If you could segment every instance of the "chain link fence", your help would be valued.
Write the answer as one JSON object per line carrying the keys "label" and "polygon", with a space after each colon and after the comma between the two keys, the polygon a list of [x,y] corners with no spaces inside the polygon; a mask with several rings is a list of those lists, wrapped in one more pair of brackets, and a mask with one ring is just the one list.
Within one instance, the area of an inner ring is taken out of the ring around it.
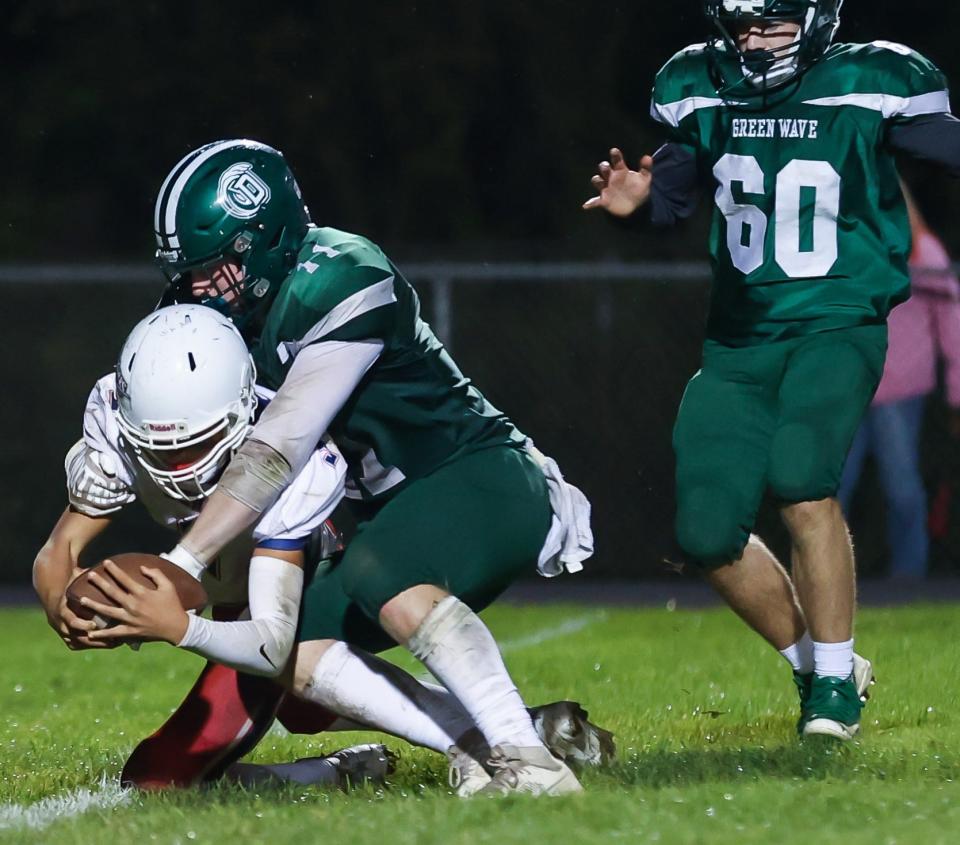
{"label": "chain link fence", "polygon": [[[665,575],[675,553],[672,541],[673,493],[672,421],[687,379],[697,369],[709,291],[709,269],[704,263],[601,263],[487,264],[409,263],[400,266],[421,294],[424,315],[471,379],[558,463],[593,502],[597,553],[585,576],[650,578]],[[7,552],[0,582],[27,582],[33,558],[65,504],[61,458],[79,434],[85,398],[97,377],[110,370],[125,334],[156,302],[162,286],[155,268],[141,265],[30,266],[0,265],[0,286],[6,307],[6,354],[3,358],[4,410],[2,417],[2,535]],[[960,477],[960,446],[949,436],[946,410],[937,396],[931,398],[923,433],[924,478],[931,502],[931,570],[940,574],[958,574],[955,550],[960,549],[960,495],[953,496],[954,480]],[[851,521],[862,575],[881,575],[888,565],[884,537],[884,504],[869,465],[852,508]],[[170,540],[133,507],[91,552],[91,556],[131,548],[161,550]],[[764,503],[759,530],[782,556],[788,549],[774,506]]]}

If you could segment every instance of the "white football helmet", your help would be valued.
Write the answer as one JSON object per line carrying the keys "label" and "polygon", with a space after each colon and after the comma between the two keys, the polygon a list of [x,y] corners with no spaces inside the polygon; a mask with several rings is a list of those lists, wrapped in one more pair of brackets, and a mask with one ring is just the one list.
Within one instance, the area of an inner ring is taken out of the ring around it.
{"label": "white football helmet", "polygon": [[119,427],[145,471],[171,497],[185,501],[196,501],[212,494],[221,473],[249,430],[257,403],[255,389],[255,366],[243,340],[231,321],[211,308],[198,305],[175,305],[155,311],[137,324],[124,343],[116,369],[118,405],[116,412]]}

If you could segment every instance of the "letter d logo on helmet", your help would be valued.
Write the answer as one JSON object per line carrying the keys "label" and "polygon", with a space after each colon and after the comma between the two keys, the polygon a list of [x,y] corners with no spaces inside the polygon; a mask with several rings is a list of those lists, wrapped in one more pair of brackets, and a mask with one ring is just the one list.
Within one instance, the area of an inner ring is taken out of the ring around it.
{"label": "letter d logo on helmet", "polygon": [[219,178],[217,194],[217,200],[227,213],[236,218],[244,220],[253,218],[270,199],[271,193],[269,186],[253,171],[253,165],[248,162],[238,162],[225,170]]}

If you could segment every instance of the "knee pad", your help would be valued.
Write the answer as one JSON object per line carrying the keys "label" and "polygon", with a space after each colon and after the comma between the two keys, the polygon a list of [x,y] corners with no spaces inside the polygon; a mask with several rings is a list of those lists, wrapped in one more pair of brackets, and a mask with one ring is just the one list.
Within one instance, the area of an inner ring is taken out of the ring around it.
{"label": "knee pad", "polygon": [[376,622],[381,608],[394,594],[387,584],[391,574],[381,557],[374,548],[362,542],[362,538],[358,538],[348,548],[342,564],[342,574],[341,581],[344,592],[367,618]]}
{"label": "knee pad", "polygon": [[333,722],[338,718],[336,714],[317,704],[288,694],[284,698],[276,715],[277,720],[291,733],[312,735],[320,733],[328,729]]}
{"label": "knee pad", "polygon": [[768,485],[773,495],[785,503],[816,501],[835,496],[839,486],[846,449],[832,448],[812,426],[799,423],[790,423],[779,429],[773,439],[768,472]]}
{"label": "knee pad", "polygon": [[743,507],[734,491],[707,485],[691,489],[679,502],[676,520],[676,537],[683,554],[692,563],[701,567],[714,568],[740,558],[749,538],[749,527],[745,527],[746,522],[752,527],[753,515],[746,515]]}

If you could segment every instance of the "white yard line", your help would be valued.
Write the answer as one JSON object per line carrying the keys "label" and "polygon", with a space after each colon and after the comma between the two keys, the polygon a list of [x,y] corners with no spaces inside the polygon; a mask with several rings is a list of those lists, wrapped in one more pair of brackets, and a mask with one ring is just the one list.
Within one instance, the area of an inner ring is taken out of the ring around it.
{"label": "white yard line", "polygon": [[79,816],[91,810],[112,809],[128,802],[132,794],[131,790],[121,788],[115,781],[107,781],[105,777],[96,788],[90,789],[83,787],[71,790],[65,793],[48,797],[27,805],[13,803],[0,805],[0,831],[19,829],[41,830],[60,820]]}
{"label": "white yard line", "polygon": [[[530,633],[519,637],[497,641],[502,655],[538,646],[549,641],[571,635],[605,619],[608,615],[606,611],[600,610],[570,618],[557,625],[541,628]],[[436,679],[428,672],[424,672],[417,675],[418,680],[437,683]]]}
{"label": "white yard line", "polygon": [[548,641],[571,635],[605,619],[607,615],[606,611],[595,611],[570,618],[557,625],[546,627],[520,637],[499,641],[500,651],[505,654],[537,646]]}

